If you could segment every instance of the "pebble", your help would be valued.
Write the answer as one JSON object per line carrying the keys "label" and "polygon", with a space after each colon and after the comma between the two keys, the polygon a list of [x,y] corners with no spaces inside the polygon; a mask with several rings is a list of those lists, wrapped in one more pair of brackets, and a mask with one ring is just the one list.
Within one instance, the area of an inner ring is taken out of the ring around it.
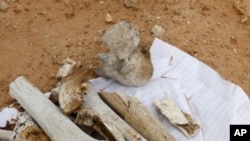
{"label": "pebble", "polygon": [[124,0],[124,4],[126,7],[131,8],[138,9],[138,0]]}
{"label": "pebble", "polygon": [[234,48],[233,51],[236,55],[238,53],[237,48]]}
{"label": "pebble", "polygon": [[8,8],[8,4],[4,1],[0,4],[0,9],[2,12],[6,12]]}
{"label": "pebble", "polygon": [[152,33],[156,36],[161,36],[165,31],[162,27],[158,25],[154,25],[151,30]]}
{"label": "pebble", "polygon": [[107,13],[105,17],[105,22],[110,23],[114,20],[113,19],[110,13]]}
{"label": "pebble", "polygon": [[186,22],[189,26],[191,23],[191,21],[186,21]]}
{"label": "pebble", "polygon": [[244,23],[248,21],[248,16],[244,15],[241,20],[241,23]]}

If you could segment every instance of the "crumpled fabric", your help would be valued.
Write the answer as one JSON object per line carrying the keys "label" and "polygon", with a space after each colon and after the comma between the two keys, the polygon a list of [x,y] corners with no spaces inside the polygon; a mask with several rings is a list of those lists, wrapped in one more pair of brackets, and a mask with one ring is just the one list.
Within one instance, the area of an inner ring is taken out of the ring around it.
{"label": "crumpled fabric", "polygon": [[[138,98],[156,117],[176,139],[178,141],[229,141],[229,124],[250,124],[250,102],[246,93],[238,86],[230,82],[223,79],[218,73],[208,66],[200,61],[177,48],[159,39],[155,38],[155,39],[150,49],[151,58],[154,68],[154,73],[151,81],[145,85],[140,87],[129,87],[122,85],[111,79],[101,77],[91,80],[94,88],[97,91],[117,92],[128,95],[132,95]],[[188,138],[157,111],[153,104],[154,100],[167,98],[166,97],[172,98],[180,108],[180,109],[189,114],[194,118],[201,128],[194,137]]]}

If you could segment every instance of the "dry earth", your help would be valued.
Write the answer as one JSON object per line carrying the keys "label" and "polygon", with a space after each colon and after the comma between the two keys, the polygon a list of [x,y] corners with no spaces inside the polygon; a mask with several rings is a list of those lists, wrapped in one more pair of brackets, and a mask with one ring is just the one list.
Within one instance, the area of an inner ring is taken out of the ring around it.
{"label": "dry earth", "polygon": [[[181,49],[202,61],[220,73],[224,79],[231,81],[240,86],[250,95],[250,0],[188,0],[184,1],[180,0],[140,0],[138,9],[128,8],[124,6],[122,0],[24,0],[0,0],[0,107],[6,106],[13,102],[8,93],[8,86],[18,75],[24,75],[33,83],[45,93],[55,86],[55,75],[62,60],[67,57],[81,61],[83,65],[86,69],[91,69],[97,63],[96,54],[105,51],[106,47],[100,39],[106,29],[113,23],[122,20],[128,20],[138,25],[142,39],[142,46],[149,48],[154,38],[150,31],[154,24],[159,25],[165,29],[165,33],[159,37],[161,39]],[[112,17],[112,23],[105,22],[105,14],[110,13]]]}

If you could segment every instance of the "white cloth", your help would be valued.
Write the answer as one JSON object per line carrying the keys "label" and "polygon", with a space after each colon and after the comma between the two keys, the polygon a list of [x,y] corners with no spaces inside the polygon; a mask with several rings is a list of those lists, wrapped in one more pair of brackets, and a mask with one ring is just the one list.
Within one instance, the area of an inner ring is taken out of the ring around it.
{"label": "white cloth", "polygon": [[[230,82],[225,80],[215,71],[203,63],[182,51],[169,44],[166,43],[156,38],[154,41],[150,50],[151,58],[154,68],[154,73],[151,81],[147,84],[141,87],[127,87],[120,84],[113,80],[101,77],[91,80],[96,91],[102,90],[112,92],[118,92],[129,95],[134,95],[143,103],[147,106],[150,110],[176,139],[178,141],[229,141],[229,124],[250,124],[250,102],[248,97],[244,91],[238,86]],[[180,132],[177,128],[170,124],[168,120],[158,113],[153,105],[153,101],[156,99],[162,99],[170,96],[182,110],[192,115],[195,120],[200,124],[201,128],[198,132],[195,137],[189,139]]]}
{"label": "white cloth", "polygon": [[13,108],[5,107],[7,108],[5,108],[1,111],[0,112],[0,128],[5,128],[7,126],[7,122],[9,122],[11,124],[16,122],[13,122],[17,119],[17,115],[18,113],[17,109]]}

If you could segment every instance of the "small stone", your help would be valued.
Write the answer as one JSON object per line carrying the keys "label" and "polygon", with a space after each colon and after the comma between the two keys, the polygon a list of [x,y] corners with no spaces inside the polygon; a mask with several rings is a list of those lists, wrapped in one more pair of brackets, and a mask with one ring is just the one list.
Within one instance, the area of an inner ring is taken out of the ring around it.
{"label": "small stone", "polygon": [[113,19],[110,13],[107,13],[105,17],[105,22],[110,23],[114,20]]}
{"label": "small stone", "polygon": [[138,9],[138,0],[124,0],[124,4],[126,7],[131,8]]}
{"label": "small stone", "polygon": [[6,12],[8,8],[8,4],[4,1],[0,4],[0,9],[2,12]]}
{"label": "small stone", "polygon": [[232,44],[236,44],[237,43],[237,39],[234,35],[232,36],[231,36],[230,40]]}
{"label": "small stone", "polygon": [[234,47],[233,52],[237,54],[238,52],[237,48],[235,48]]}
{"label": "small stone", "polygon": [[191,24],[191,21],[190,22],[189,20],[185,22],[189,25]]}
{"label": "small stone", "polygon": [[248,21],[248,16],[244,15],[242,19],[241,18],[241,23],[244,23]]}
{"label": "small stone", "polygon": [[165,31],[162,27],[158,25],[154,25],[152,29],[151,30],[152,33],[156,36],[161,36]]}

